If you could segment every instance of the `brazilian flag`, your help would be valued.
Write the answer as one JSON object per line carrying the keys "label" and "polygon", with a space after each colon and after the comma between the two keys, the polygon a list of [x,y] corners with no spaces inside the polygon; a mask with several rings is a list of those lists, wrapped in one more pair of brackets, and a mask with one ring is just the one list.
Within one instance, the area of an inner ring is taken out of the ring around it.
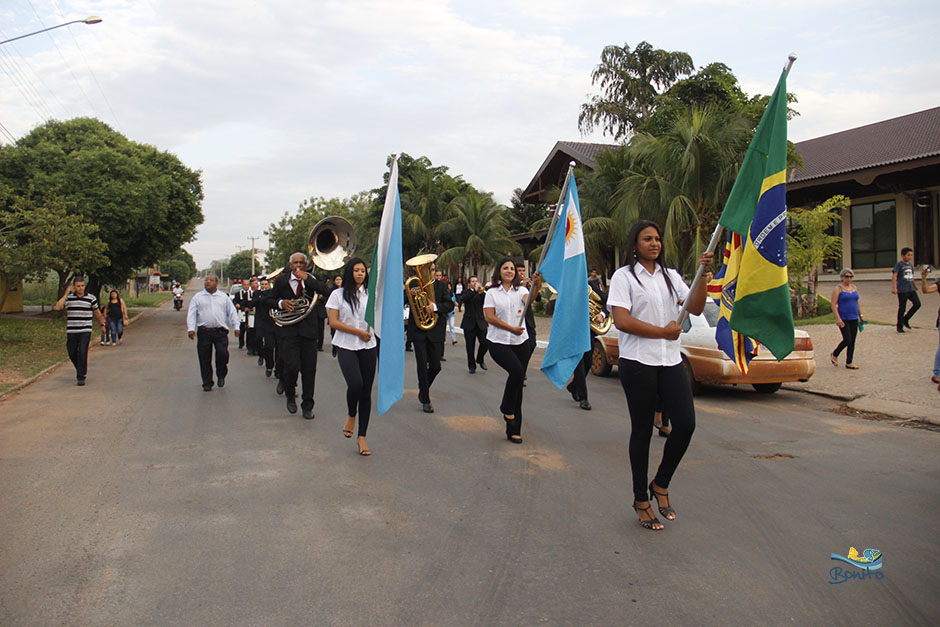
{"label": "brazilian flag", "polygon": [[740,235],[745,243],[738,272],[734,305],[730,320],[731,329],[764,345],[780,361],[794,349],[794,330],[790,302],[787,267],[786,230],[787,222],[786,191],[787,119],[786,75],[784,71],[768,104],[749,147],[719,222],[723,226]]}

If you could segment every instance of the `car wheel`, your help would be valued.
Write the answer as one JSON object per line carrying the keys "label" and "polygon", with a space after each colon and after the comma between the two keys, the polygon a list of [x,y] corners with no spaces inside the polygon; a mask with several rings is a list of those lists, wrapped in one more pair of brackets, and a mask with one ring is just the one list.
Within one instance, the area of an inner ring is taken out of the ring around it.
{"label": "car wheel", "polygon": [[702,390],[702,384],[695,379],[692,367],[687,358],[683,356],[682,361],[690,386],[693,396],[697,396]]}
{"label": "car wheel", "polygon": [[612,367],[608,362],[606,352],[603,345],[600,341],[595,339],[592,350],[592,358],[591,371],[595,376],[606,377],[611,373]]}
{"label": "car wheel", "polygon": [[770,383],[752,384],[752,386],[756,392],[764,394],[771,394],[775,392],[780,389],[782,384],[778,382],[779,383]]}

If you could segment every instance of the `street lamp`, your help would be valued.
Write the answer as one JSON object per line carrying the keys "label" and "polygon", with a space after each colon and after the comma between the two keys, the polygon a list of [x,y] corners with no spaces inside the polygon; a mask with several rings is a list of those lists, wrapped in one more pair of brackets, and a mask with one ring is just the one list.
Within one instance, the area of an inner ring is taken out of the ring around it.
{"label": "street lamp", "polygon": [[92,24],[97,24],[103,21],[99,16],[90,16],[81,20],[75,20],[51,27],[40,30],[2,41],[0,41],[0,45],[52,30],[73,24],[82,23],[91,25]]}

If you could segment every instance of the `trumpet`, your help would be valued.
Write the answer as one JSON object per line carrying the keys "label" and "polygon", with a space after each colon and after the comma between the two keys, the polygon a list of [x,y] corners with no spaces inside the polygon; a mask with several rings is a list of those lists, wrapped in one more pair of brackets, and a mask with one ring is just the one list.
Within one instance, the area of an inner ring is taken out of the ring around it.
{"label": "trumpet", "polygon": [[[319,221],[312,230],[308,238],[308,253],[310,261],[305,271],[311,272],[315,266],[327,271],[337,270],[345,264],[355,251],[357,241],[355,231],[347,220],[337,216],[329,216]],[[313,309],[319,296],[315,294],[311,297],[303,296],[293,300],[292,312],[272,309],[271,316],[275,324],[280,327],[294,325],[306,318]],[[289,269],[283,268],[268,276],[271,278]]]}
{"label": "trumpet", "polygon": [[[411,312],[417,326],[422,330],[426,331],[432,328],[437,324],[438,316],[437,312],[428,313],[425,308],[436,301],[433,287],[434,279],[430,269],[431,264],[438,256],[434,254],[417,255],[407,260],[405,264],[414,268],[417,275],[407,279],[404,284],[408,299]],[[417,292],[413,295],[411,291],[417,288]]]}

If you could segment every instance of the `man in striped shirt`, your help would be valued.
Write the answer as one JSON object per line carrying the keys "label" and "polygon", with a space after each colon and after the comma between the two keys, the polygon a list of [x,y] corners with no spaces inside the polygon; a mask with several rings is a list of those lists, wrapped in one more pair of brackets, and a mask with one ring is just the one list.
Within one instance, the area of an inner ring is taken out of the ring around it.
{"label": "man in striped shirt", "polygon": [[89,343],[92,331],[93,320],[97,320],[100,324],[104,325],[104,320],[98,308],[98,300],[94,295],[85,293],[85,282],[83,277],[76,277],[72,284],[68,286],[65,293],[53,307],[57,310],[67,309],[67,349],[69,357],[76,369],[77,385],[84,386],[87,370],[87,358]]}

